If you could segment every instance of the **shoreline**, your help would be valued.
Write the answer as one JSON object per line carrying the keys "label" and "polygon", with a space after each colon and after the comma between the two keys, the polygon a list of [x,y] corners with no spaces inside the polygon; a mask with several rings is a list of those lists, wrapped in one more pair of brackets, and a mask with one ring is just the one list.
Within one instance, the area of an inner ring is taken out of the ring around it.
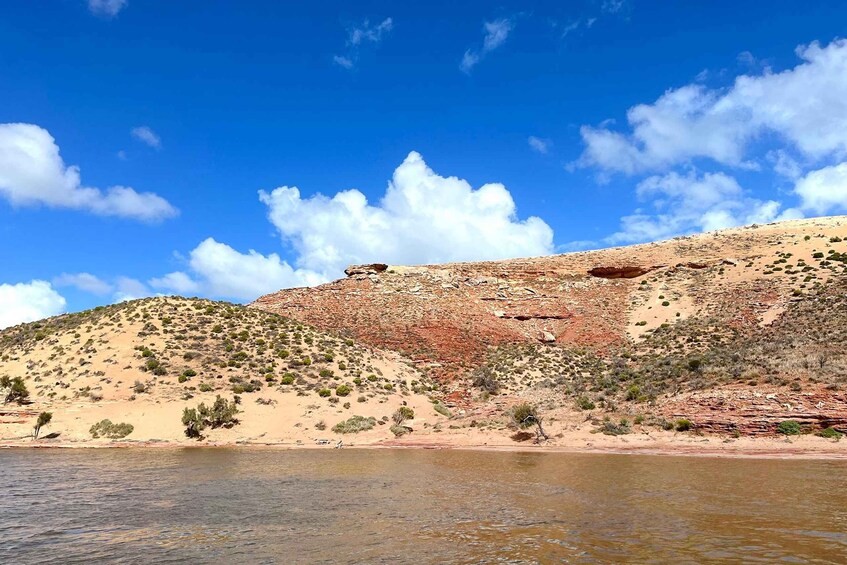
{"label": "shoreline", "polygon": [[[719,446],[683,446],[679,445],[631,446],[611,444],[583,446],[566,445],[455,444],[447,442],[404,442],[394,441],[343,445],[342,449],[377,450],[445,450],[514,453],[624,455],[672,457],[692,457],[779,460],[847,460],[847,444],[833,441],[831,445],[799,446],[783,446],[785,440],[763,439],[752,440],[761,444],[754,447],[749,445],[733,446],[723,443]],[[180,449],[235,449],[258,450],[335,450],[334,444],[325,445],[281,442],[210,442],[206,443],[190,442],[158,441],[54,442],[48,440],[35,442],[0,442],[0,450],[59,449],[152,449],[157,450]]]}

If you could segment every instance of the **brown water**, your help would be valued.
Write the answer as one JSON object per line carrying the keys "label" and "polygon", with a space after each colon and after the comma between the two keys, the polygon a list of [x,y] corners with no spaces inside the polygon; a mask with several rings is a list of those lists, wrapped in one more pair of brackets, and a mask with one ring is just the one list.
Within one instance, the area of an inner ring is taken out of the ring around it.
{"label": "brown water", "polygon": [[221,449],[147,450],[0,450],[0,563],[203,562],[325,563],[628,562],[682,563],[721,562],[847,562],[847,465],[837,461],[740,460],[674,457],[393,450],[290,451]]}

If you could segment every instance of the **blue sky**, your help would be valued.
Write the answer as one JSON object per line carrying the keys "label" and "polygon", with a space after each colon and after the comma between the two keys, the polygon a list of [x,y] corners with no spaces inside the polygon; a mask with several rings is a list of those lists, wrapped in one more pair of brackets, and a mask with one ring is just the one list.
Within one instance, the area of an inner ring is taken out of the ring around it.
{"label": "blue sky", "polygon": [[0,231],[0,326],[132,297],[172,292],[247,301],[267,291],[340,277],[345,264],[366,261],[408,263],[501,258],[640,242],[745,223],[846,212],[847,196],[847,43],[847,5],[842,2],[652,2],[644,0],[592,0],[542,3],[230,2],[111,0],[6,1],[0,8]]}

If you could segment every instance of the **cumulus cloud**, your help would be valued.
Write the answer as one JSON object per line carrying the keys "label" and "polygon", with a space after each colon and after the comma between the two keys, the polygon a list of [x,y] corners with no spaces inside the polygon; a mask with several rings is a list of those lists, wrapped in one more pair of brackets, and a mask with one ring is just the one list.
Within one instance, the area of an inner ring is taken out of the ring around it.
{"label": "cumulus cloud", "polygon": [[0,284],[0,329],[23,323],[34,321],[62,313],[66,305],[65,299],[53,289],[50,283],[42,280],[34,280],[29,283],[7,284]]}
{"label": "cumulus cloud", "polygon": [[316,285],[342,276],[344,268],[351,264],[374,262],[397,264],[416,264],[471,260],[497,259],[548,254],[553,251],[553,232],[547,224],[537,217],[518,219],[514,202],[508,190],[500,183],[486,184],[475,190],[467,181],[454,177],[442,177],[433,172],[418,153],[412,152],[395,171],[385,194],[377,204],[369,204],[364,194],[354,189],[340,192],[331,197],[319,194],[303,199],[297,187],[280,187],[270,192],[260,191],[260,199],[268,206],[268,217],[279,232],[284,243],[296,252],[293,264],[283,260],[276,253],[265,255],[253,250],[243,253],[210,237],[190,252],[185,269],[148,281],[156,290],[250,300],[282,288]]}
{"label": "cumulus cloud", "polygon": [[113,285],[104,281],[98,277],[92,274],[83,272],[84,273],[63,273],[54,279],[53,284],[58,287],[71,286],[88,293],[99,295],[106,295],[113,291]]}
{"label": "cumulus cloud", "polygon": [[772,200],[764,201],[749,197],[734,178],[722,173],[708,173],[699,175],[694,170],[684,174],[673,172],[666,175],[649,177],[638,184],[637,193],[640,200],[649,202],[652,210],[640,210],[621,219],[621,230],[606,239],[606,243],[617,244],[660,240],[681,234],[715,230],[755,223],[765,223],[780,219],[802,217],[797,210],[789,210],[780,214],[781,203]]}
{"label": "cumulus cloud", "polygon": [[118,15],[118,13],[128,5],[128,0],[88,0],[88,7],[90,12],[96,15],[108,17],[114,17]]}
{"label": "cumulus cloud", "polygon": [[543,154],[547,154],[552,143],[550,140],[539,138],[535,136],[529,136],[528,143],[531,148],[539,153]]}
{"label": "cumulus cloud", "polygon": [[809,173],[798,180],[795,186],[795,192],[801,199],[800,208],[818,214],[824,214],[836,211],[842,212],[847,211],[847,162],[823,168]]}
{"label": "cumulus cloud", "polygon": [[479,49],[470,49],[465,52],[460,63],[460,69],[466,73],[470,73],[473,67],[481,61],[484,56],[501,46],[506,40],[514,27],[514,22],[506,18],[502,18],[491,22],[485,22],[483,27],[485,34],[483,40],[483,46]]}
{"label": "cumulus cloud", "polygon": [[748,166],[747,151],[753,141],[767,134],[772,134],[810,159],[844,156],[847,152],[847,40],[838,39],[824,46],[816,42],[798,48],[796,52],[802,62],[793,68],[775,74],[767,69],[761,74],[739,76],[728,90],[711,90],[700,84],[691,84],[668,91],[653,103],[634,106],[626,113],[631,132],[620,132],[604,127],[583,126],[581,132],[586,148],[578,164],[628,174],[660,169],[700,158],[731,166]]}
{"label": "cumulus cloud", "polygon": [[99,215],[124,217],[149,222],[160,221],[177,215],[179,211],[164,199],[153,193],[139,193],[130,187],[114,186],[104,190],[82,186],[78,166],[65,166],[54,139],[45,129],[32,124],[10,123],[0,125],[0,196],[5,198],[14,206],[26,206],[41,205],[86,210]]}
{"label": "cumulus cloud", "polygon": [[393,29],[393,19],[389,17],[375,25],[371,24],[369,20],[365,19],[362,23],[352,27],[348,31],[348,38],[346,42],[347,52],[342,55],[334,55],[333,58],[334,63],[348,70],[354,69],[359,56],[360,47],[367,43],[377,44],[383,41],[384,37]]}
{"label": "cumulus cloud", "polygon": [[114,287],[113,301],[118,302],[123,302],[152,296],[153,293],[149,290],[145,284],[138,280],[130,277],[121,276],[117,278]]}
{"label": "cumulus cloud", "polygon": [[184,272],[173,272],[159,278],[154,278],[148,281],[152,287],[169,291],[182,295],[187,295],[197,293],[201,288],[199,284]]}
{"label": "cumulus cloud", "polygon": [[264,255],[252,250],[245,254],[238,251],[209,237],[190,252],[189,265],[194,277],[184,272],[171,273],[160,279],[155,279],[150,283],[155,287],[183,294],[189,292],[201,291],[205,294],[242,300],[251,300],[265,294],[289,287],[314,285],[326,281],[325,277],[317,273],[291,267],[276,254]]}
{"label": "cumulus cloud", "polygon": [[430,170],[419,153],[412,152],[396,170],[384,196],[377,205],[369,204],[364,194],[354,189],[339,192],[330,198],[320,194],[303,199],[297,187],[280,187],[269,193],[260,191],[260,198],[268,207],[269,218],[284,240],[296,250],[298,266],[328,276],[338,276],[346,265],[352,263],[381,262],[405,264],[494,259],[549,254],[552,249],[553,230],[539,218],[517,219],[515,203],[506,187],[498,183],[489,183],[475,190],[467,181],[454,177],[443,177]]}
{"label": "cumulus cloud", "polygon": [[149,126],[139,126],[134,128],[130,132],[132,137],[153,148],[157,149],[161,149],[161,139]]}

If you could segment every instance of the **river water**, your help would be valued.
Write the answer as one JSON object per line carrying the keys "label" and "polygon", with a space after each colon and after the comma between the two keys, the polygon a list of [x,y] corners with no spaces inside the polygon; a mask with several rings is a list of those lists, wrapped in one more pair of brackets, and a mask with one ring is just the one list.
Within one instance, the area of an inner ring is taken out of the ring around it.
{"label": "river water", "polygon": [[837,461],[726,459],[619,455],[405,450],[116,449],[112,450],[0,450],[0,563],[243,563],[552,563],[836,562],[847,563],[847,464]]}

